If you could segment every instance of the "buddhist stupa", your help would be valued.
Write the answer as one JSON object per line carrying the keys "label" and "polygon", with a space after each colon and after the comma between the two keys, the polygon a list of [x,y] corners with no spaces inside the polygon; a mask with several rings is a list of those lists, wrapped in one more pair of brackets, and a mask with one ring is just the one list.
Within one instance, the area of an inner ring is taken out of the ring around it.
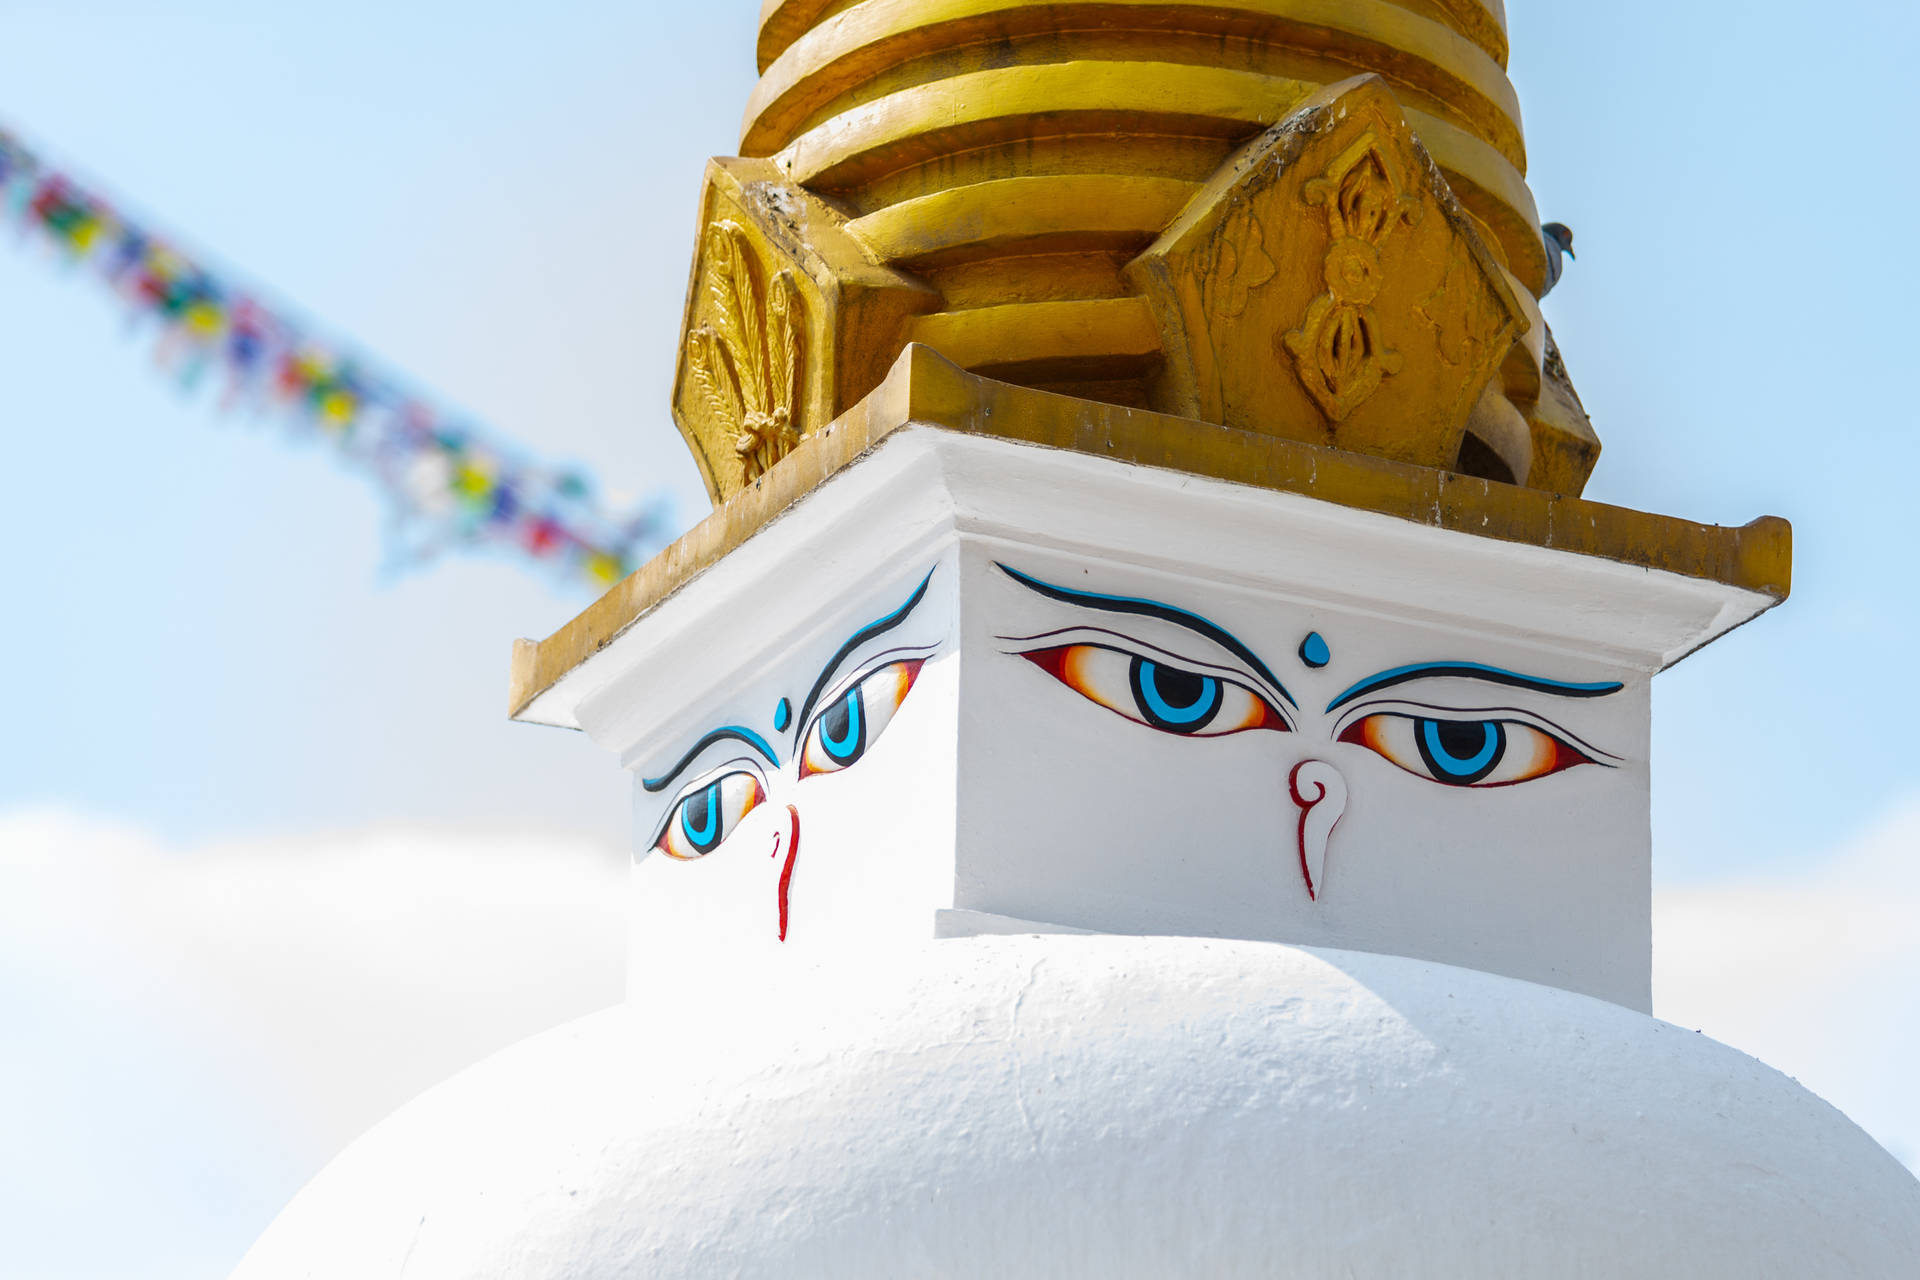
{"label": "buddhist stupa", "polygon": [[1599,446],[1538,304],[1549,277],[1497,0],[766,0],[739,157],[713,161],[702,192],[672,410],[714,497],[715,512],[553,636],[513,652],[511,714],[588,733],[634,778],[629,1000],[520,1045],[429,1091],[359,1140],[298,1196],[239,1267],[243,1279],[686,1276],[1904,1277],[1920,1274],[1920,1183],[1839,1113],[1777,1071],[1650,1015],[1650,680],[1787,597],[1791,532],[1778,518],[1722,529],[1582,500]]}

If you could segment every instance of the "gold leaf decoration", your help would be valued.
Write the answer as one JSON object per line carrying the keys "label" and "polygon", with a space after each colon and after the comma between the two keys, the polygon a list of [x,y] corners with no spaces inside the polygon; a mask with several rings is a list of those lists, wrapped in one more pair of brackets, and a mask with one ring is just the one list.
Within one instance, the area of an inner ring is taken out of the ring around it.
{"label": "gold leaf decoration", "polygon": [[1299,326],[1283,336],[1303,385],[1330,420],[1343,422],[1404,364],[1399,354],[1386,348],[1374,306],[1385,279],[1381,248],[1401,225],[1415,226],[1423,210],[1419,200],[1402,192],[1374,135],[1368,132],[1332,163],[1324,175],[1305,184],[1302,195],[1308,205],[1324,205],[1331,241],[1323,269],[1327,290],[1311,302]]}
{"label": "gold leaf decoration", "polygon": [[742,483],[752,483],[792,450],[805,433],[799,421],[805,308],[792,272],[781,268],[762,286],[763,271],[745,229],[734,221],[721,221],[710,230],[704,275],[710,322],[694,328],[688,335],[687,363],[713,415],[730,441],[741,468]]}
{"label": "gold leaf decoration", "polygon": [[1212,238],[1203,254],[1202,278],[1205,283],[1207,305],[1212,312],[1226,318],[1235,318],[1243,314],[1253,293],[1275,277],[1277,268],[1264,243],[1265,229],[1249,203],[1238,201],[1217,235]]}

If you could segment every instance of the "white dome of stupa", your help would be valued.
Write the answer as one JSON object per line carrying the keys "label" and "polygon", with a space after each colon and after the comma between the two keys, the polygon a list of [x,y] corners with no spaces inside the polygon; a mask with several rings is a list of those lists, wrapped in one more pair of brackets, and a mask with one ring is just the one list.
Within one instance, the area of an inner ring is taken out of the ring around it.
{"label": "white dome of stupa", "polygon": [[810,961],[743,987],[662,979],[632,1002],[527,1041],[431,1090],[352,1145],[289,1206],[235,1274],[242,1280],[790,1276],[1169,1277],[1903,1277],[1920,1274],[1920,1183],[1840,1113],[1775,1070],[1705,1037],[1597,999],[1481,972],[1395,957],[1250,942],[1154,937],[1054,936],[947,939],[883,957]]}

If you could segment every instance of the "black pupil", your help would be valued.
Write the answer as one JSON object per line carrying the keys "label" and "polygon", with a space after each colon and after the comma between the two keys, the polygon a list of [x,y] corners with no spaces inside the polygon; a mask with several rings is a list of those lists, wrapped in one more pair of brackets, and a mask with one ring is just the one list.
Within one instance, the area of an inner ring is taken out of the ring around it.
{"label": "black pupil", "polygon": [[1456,760],[1472,760],[1485,749],[1491,728],[1483,722],[1441,720],[1436,723],[1436,730],[1440,745],[1445,754]]}
{"label": "black pupil", "polygon": [[1153,681],[1155,690],[1170,708],[1185,709],[1198,704],[1207,692],[1207,677],[1196,673],[1173,668],[1156,666]]}
{"label": "black pupil", "polygon": [[823,744],[831,757],[842,763],[849,763],[851,758],[858,754],[858,745],[851,737],[852,698],[858,693],[839,700],[822,718],[821,733]]}
{"label": "black pupil", "polygon": [[707,787],[686,801],[685,825],[687,833],[695,848],[705,851],[717,843],[718,831],[717,816],[714,811],[718,796],[719,787]]}

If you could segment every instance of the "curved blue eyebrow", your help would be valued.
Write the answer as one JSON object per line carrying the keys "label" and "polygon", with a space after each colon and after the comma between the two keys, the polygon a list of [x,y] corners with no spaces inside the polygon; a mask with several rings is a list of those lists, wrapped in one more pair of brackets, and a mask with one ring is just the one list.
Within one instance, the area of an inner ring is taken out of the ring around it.
{"label": "curved blue eyebrow", "polygon": [[742,741],[756,749],[776,768],[781,764],[778,757],[761,736],[745,726],[723,726],[705,735],[669,770],[658,778],[642,780],[643,789],[654,793],[665,788],[705,750],[717,742],[728,740]]}
{"label": "curved blue eyebrow", "polygon": [[1329,713],[1365,694],[1412,680],[1439,677],[1455,677],[1481,680],[1558,696],[1585,698],[1611,695],[1625,687],[1620,682],[1572,683],[1531,676],[1478,663],[1447,661],[1401,666],[1363,679],[1330,702],[1325,710]]}
{"label": "curved blue eyebrow", "polygon": [[902,623],[923,599],[938,565],[926,575],[908,599],[893,612],[866,625],[851,636],[822,668],[815,683],[803,702],[799,714],[792,722],[798,732],[803,732],[808,724],[808,719],[822,692],[843,661],[859,646]]}
{"label": "curved blue eyebrow", "polygon": [[1042,582],[996,561],[996,567],[1018,582],[1039,594],[1063,602],[1108,611],[1156,618],[1176,624],[1207,638],[1233,654],[1247,664],[1273,688],[1291,706],[1297,708],[1298,704],[1283,684],[1249,648],[1224,629],[1200,616],[1156,601],[1078,591]]}

